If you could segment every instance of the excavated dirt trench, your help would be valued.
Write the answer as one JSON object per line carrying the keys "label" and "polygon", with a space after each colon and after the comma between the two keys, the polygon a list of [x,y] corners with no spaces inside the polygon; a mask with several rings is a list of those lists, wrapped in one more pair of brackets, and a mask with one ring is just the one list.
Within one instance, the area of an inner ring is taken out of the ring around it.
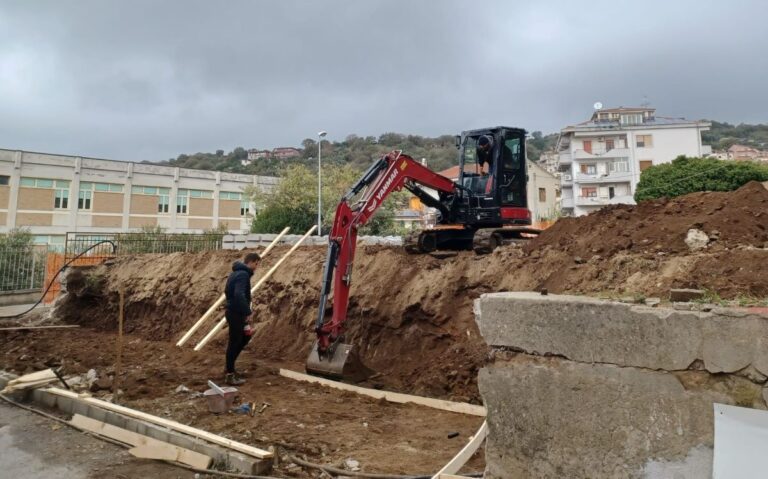
{"label": "excavated dirt trench", "polygon": [[[254,297],[258,329],[239,363],[253,372],[243,391],[244,398],[280,406],[250,422],[234,415],[210,416],[202,402],[173,393],[180,383],[198,391],[205,388],[205,380],[222,376],[224,334],[199,354],[172,345],[219,296],[232,262],[244,254],[236,251],[122,257],[95,268],[72,270],[68,276],[68,294],[56,304],[55,319],[84,326],[77,330],[0,334],[0,366],[20,373],[61,364],[68,373],[82,373],[94,367],[107,376],[113,363],[119,289],[126,293],[125,401],[131,406],[170,417],[264,447],[273,443],[321,462],[339,464],[346,456],[364,460],[368,471],[411,473],[435,470],[459,449],[464,441],[447,441],[447,433],[457,431],[464,439],[476,429],[481,419],[420,408],[385,404],[310,385],[296,383],[275,375],[271,366],[278,364],[300,369],[313,340],[312,325],[316,314],[324,247],[299,248]],[[618,297],[666,297],[669,288],[692,287],[708,290],[712,299],[766,300],[768,289],[768,190],[754,182],[732,193],[699,193],[670,200],[658,200],[638,206],[614,206],[583,218],[563,219],[524,247],[505,247],[483,257],[467,251],[437,257],[408,255],[399,248],[372,246],[359,248],[353,276],[347,339],[358,346],[364,363],[381,374],[365,385],[442,398],[479,403],[476,372],[488,359],[489,351],[479,336],[472,312],[473,300],[484,292],[546,289],[552,293],[571,293]],[[692,252],[683,240],[691,227],[703,231],[711,238],[706,248]],[[276,248],[255,273],[260,277],[288,248]],[[476,456],[466,470],[482,470],[482,456]],[[399,461],[390,461],[392,450],[396,450]]]}

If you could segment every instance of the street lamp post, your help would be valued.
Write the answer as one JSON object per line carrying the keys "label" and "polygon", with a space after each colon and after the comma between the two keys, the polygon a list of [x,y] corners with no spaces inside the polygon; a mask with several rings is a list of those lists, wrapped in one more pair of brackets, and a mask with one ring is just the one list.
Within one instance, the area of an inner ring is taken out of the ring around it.
{"label": "street lamp post", "polygon": [[322,196],[321,165],[321,152],[322,142],[323,138],[327,135],[327,131],[319,131],[318,134],[318,197],[317,227],[317,233],[320,237],[322,234],[321,215],[322,209]]}

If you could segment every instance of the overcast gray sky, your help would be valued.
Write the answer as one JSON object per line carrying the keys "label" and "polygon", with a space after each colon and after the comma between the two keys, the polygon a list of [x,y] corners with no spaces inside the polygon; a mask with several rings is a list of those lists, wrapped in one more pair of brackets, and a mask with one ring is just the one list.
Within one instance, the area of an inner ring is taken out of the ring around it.
{"label": "overcast gray sky", "polygon": [[502,124],[549,132],[588,118],[595,100],[607,106],[638,105],[646,98],[660,115],[715,119],[733,122],[768,122],[768,5],[763,1],[527,1],[236,1],[0,0],[0,147],[133,160],[163,160],[181,153],[248,147],[294,145],[324,129],[332,140],[342,140],[347,134],[376,135],[390,131],[426,135],[453,134],[465,129]]}

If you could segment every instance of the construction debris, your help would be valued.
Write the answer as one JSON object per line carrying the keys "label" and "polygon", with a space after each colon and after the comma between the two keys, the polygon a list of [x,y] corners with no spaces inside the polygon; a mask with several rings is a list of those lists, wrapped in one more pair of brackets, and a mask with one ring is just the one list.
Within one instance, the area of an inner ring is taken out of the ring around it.
{"label": "construction debris", "polygon": [[8,394],[17,391],[29,389],[33,389],[39,387],[44,386],[58,380],[58,375],[51,369],[44,370],[22,376],[13,380],[9,381],[5,388],[0,393],[1,394]]}

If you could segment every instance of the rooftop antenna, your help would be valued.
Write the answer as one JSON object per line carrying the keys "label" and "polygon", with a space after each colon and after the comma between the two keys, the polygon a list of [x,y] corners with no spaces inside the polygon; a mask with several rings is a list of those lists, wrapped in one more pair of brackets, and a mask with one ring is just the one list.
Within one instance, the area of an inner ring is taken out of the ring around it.
{"label": "rooftop antenna", "polygon": [[596,110],[601,110],[603,108],[603,104],[599,101],[594,103],[593,108]]}

